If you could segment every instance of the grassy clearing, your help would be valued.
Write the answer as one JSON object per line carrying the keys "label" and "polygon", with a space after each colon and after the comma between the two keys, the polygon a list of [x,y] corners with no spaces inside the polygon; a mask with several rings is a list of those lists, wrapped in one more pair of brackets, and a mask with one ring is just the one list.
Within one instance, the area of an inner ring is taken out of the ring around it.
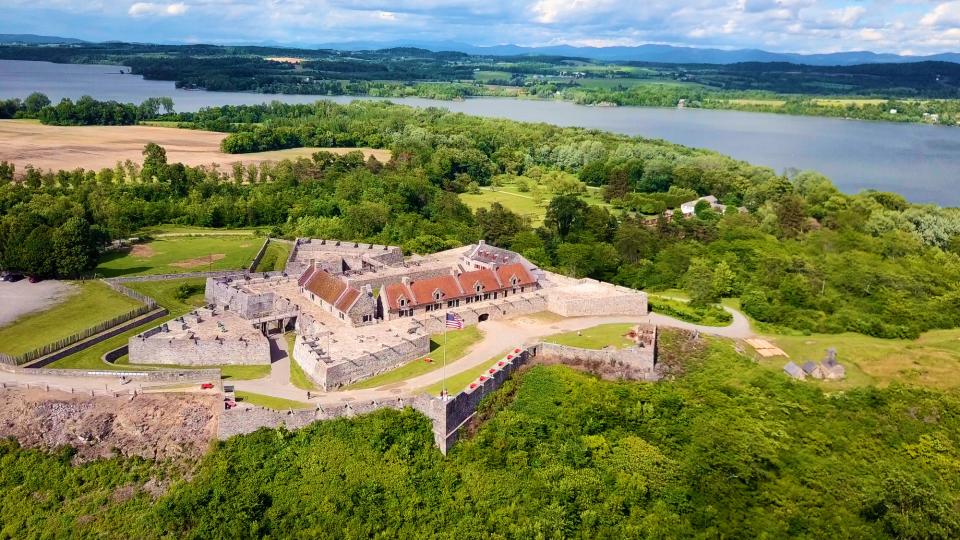
{"label": "grassy clearing", "polygon": [[[172,280],[155,282],[127,283],[128,287],[148,295],[153,298],[170,312],[169,317],[172,318],[186,313],[199,306],[203,305],[203,285],[204,281],[201,277],[192,279]],[[130,366],[119,364],[115,366],[103,362],[101,358],[107,352],[120,346],[127,342],[130,337],[157,325],[161,321],[153,321],[106,340],[89,348],[55,362],[49,366],[53,368],[76,369],[98,369],[129,370]],[[183,284],[199,286],[199,290],[190,296],[182,300],[176,299],[176,290]]]}
{"label": "grassy clearing", "polygon": [[139,302],[114,291],[99,281],[75,282],[77,290],[64,301],[44,311],[29,314],[0,329],[0,351],[13,355],[21,354],[59,339],[67,337],[99,323],[128,312],[140,306]]}
{"label": "grassy clearing", "polygon": [[283,242],[271,241],[267,246],[266,250],[256,269],[259,272],[280,271],[284,270],[287,259],[291,250],[291,246]]}
{"label": "grassy clearing", "polygon": [[164,370],[176,369],[181,370],[210,369],[220,369],[222,380],[251,380],[260,379],[266,377],[270,374],[271,366],[267,365],[220,365],[198,366],[188,366],[165,364],[130,364],[128,355],[124,355],[116,360],[114,364],[116,369],[121,369],[135,371]]}
{"label": "grassy clearing", "polygon": [[287,349],[290,356],[290,383],[294,386],[303,390],[314,391],[318,389],[306,374],[297,362],[293,358],[293,353],[296,335],[294,332],[288,332],[284,337],[287,343]]}
{"label": "grassy clearing", "polygon": [[[536,198],[529,192],[521,192],[517,186],[512,184],[507,184],[500,186],[483,187],[479,194],[464,193],[460,195],[462,201],[473,210],[480,208],[488,208],[492,203],[496,202],[513,212],[530,219],[531,225],[537,226],[543,223],[546,213],[546,208],[553,196],[553,192],[541,188],[541,193],[539,205]],[[580,197],[587,203],[611,208],[611,206],[602,199],[600,189],[593,187],[588,187],[587,193]]]}
{"label": "grassy clearing", "polygon": [[785,100],[767,99],[728,99],[727,102],[734,105],[757,106],[766,106],[779,108],[784,106],[787,102]]}
{"label": "grassy clearing", "polygon": [[262,407],[279,411],[283,411],[291,409],[310,409],[314,407],[312,404],[249,392],[241,391],[236,391],[235,395],[238,401],[248,403]]}
{"label": "grassy clearing", "polygon": [[170,274],[215,270],[241,269],[248,266],[263,243],[259,238],[223,235],[225,236],[189,236],[160,238],[141,244],[134,245],[131,250],[109,253],[102,258],[95,271],[100,276],[112,277],[129,275]]}
{"label": "grassy clearing", "polygon": [[633,346],[634,342],[624,337],[634,325],[629,323],[615,323],[601,325],[581,330],[564,333],[546,337],[544,341],[556,344],[587,349],[601,349],[608,346],[619,348]]}
{"label": "grassy clearing", "polygon": [[473,77],[475,81],[484,82],[488,82],[494,80],[509,80],[511,77],[511,73],[504,71],[475,71]]}
{"label": "grassy clearing", "polygon": [[[766,337],[783,349],[798,364],[808,360],[818,361],[824,359],[826,349],[832,347],[837,349],[837,358],[847,368],[847,381],[821,383],[827,388],[839,388],[868,385],[885,386],[893,382],[944,389],[960,387],[960,329],[929,331],[916,340],[888,340],[851,333],[835,334],[815,334],[807,336],[788,336],[776,335]],[[761,360],[761,365],[780,370],[785,362],[782,358],[770,360]]]}
{"label": "grassy clearing", "polygon": [[[482,334],[476,326],[471,326],[459,331],[452,331],[447,333],[447,346],[443,346],[443,334],[436,334],[431,337],[431,350],[428,356],[419,358],[395,369],[349,386],[348,389],[374,388],[398,382],[422,375],[442,368],[444,352],[449,364],[463,357],[470,348],[482,338]],[[424,361],[429,357],[431,362]]]}
{"label": "grassy clearing", "polygon": [[687,301],[669,297],[659,296],[650,294],[649,299],[650,310],[655,312],[695,324],[718,327],[729,326],[733,320],[730,314],[718,307],[712,306],[701,308],[690,306]]}
{"label": "grassy clearing", "polygon": [[813,102],[818,105],[827,106],[844,107],[850,105],[858,106],[884,104],[889,100],[883,99],[817,99]]}
{"label": "grassy clearing", "polygon": [[584,78],[576,80],[577,84],[584,88],[614,89],[625,88],[627,89],[651,84],[649,80],[630,78]]}
{"label": "grassy clearing", "polygon": [[253,228],[214,228],[172,224],[163,224],[145,228],[139,231],[139,234],[143,236],[154,236],[170,234],[175,235],[201,235],[205,236],[238,235],[242,236],[245,235],[254,236],[263,229]]}

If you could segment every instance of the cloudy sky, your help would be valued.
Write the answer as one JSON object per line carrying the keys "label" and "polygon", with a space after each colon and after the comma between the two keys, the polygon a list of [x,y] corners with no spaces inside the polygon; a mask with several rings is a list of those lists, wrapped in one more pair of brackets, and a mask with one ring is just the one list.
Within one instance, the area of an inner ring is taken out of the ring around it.
{"label": "cloudy sky", "polygon": [[784,52],[832,52],[842,50],[868,50],[909,54],[960,51],[960,0],[943,1],[913,0],[654,0],[178,0],[172,1],[70,0],[2,0],[4,7],[0,33],[29,33],[75,37],[91,40],[230,43],[270,41],[293,44],[362,41],[454,41],[483,45],[511,43],[532,46],[564,43],[599,46],[652,43],[729,48],[751,47]]}

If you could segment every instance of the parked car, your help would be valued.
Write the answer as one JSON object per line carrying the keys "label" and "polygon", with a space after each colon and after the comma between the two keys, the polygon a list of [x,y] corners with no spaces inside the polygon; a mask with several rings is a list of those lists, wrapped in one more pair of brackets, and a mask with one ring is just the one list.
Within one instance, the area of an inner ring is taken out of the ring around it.
{"label": "parked car", "polygon": [[38,277],[33,275],[30,275],[28,278],[29,283],[36,283],[42,280]]}
{"label": "parked car", "polygon": [[13,272],[8,272],[3,274],[0,280],[7,282],[16,282],[22,280],[24,276],[21,274]]}
{"label": "parked car", "polygon": [[205,390],[214,388],[214,384],[212,383],[202,383],[200,387]]}

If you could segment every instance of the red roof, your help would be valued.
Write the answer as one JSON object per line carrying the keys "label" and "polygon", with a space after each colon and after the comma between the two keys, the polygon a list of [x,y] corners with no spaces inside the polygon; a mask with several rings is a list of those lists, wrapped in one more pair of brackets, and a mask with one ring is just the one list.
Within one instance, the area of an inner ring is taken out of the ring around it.
{"label": "red roof", "polygon": [[439,290],[441,293],[441,300],[462,297],[464,294],[458,286],[455,278],[451,275],[446,275],[413,282],[410,283],[409,288],[413,295],[415,304],[427,304],[434,303],[434,293]]}
{"label": "red roof", "polygon": [[338,301],[334,304],[337,309],[343,312],[345,312],[349,310],[360,296],[361,292],[354,288],[350,287],[345,290]]}
{"label": "red roof", "polygon": [[520,262],[515,264],[507,265],[497,268],[496,272],[500,280],[504,287],[512,287],[512,278],[516,277],[518,281],[516,286],[525,286],[535,284],[536,280]]}
{"label": "red roof", "polygon": [[414,302],[412,294],[403,283],[393,283],[387,285],[381,290],[381,294],[385,297],[389,309],[395,310],[399,309],[399,300],[401,296],[407,299],[408,303],[412,303]]}
{"label": "red roof", "polygon": [[300,277],[298,280],[298,285],[303,287],[313,274],[315,270],[315,267],[311,265]]}
{"label": "red roof", "polygon": [[[303,284],[304,289],[314,294],[328,304],[333,305],[339,310],[344,311],[349,308],[360,294],[358,290],[351,288],[341,279],[324,270],[317,269],[311,272]],[[341,296],[345,299],[349,298],[349,301],[345,303]]]}
{"label": "red roof", "polygon": [[459,283],[467,295],[476,293],[475,285],[478,281],[482,286],[484,291],[490,292],[498,290],[502,288],[494,272],[488,269],[474,270],[476,271],[465,272],[458,275]]}

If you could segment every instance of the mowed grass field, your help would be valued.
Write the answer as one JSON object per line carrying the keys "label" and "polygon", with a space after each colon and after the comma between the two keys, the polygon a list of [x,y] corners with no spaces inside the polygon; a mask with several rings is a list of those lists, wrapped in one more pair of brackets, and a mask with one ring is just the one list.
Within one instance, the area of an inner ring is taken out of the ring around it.
{"label": "mowed grass field", "polygon": [[127,250],[109,253],[103,257],[95,270],[98,276],[109,277],[154,274],[171,274],[215,270],[243,269],[249,266],[264,240],[252,236],[234,235],[210,236],[182,236],[157,238],[146,243],[138,244]]}
{"label": "mowed grass field", "polygon": [[545,338],[544,341],[551,343],[573,347],[598,350],[608,346],[623,348],[633,346],[634,342],[624,337],[634,325],[627,323],[616,323],[614,324],[606,324],[584,329],[580,331],[575,331],[559,334]]}
{"label": "mowed grass field", "polygon": [[[815,334],[807,336],[767,336],[768,340],[774,343],[786,352],[795,363],[800,364],[808,360],[820,361],[825,357],[827,348],[836,348],[838,361],[846,367],[847,379],[841,382],[828,381],[820,383],[826,388],[844,388],[868,385],[884,386],[894,383],[917,385],[943,389],[960,387],[960,329],[932,331],[925,333],[915,340],[892,340],[875,338],[853,333],[833,334]],[[780,370],[788,360],[781,358],[761,360],[761,365]]]}
{"label": "mowed grass field", "polygon": [[100,281],[75,282],[76,291],[62,302],[45,310],[27,315],[0,329],[0,352],[15,355],[22,354],[57,340],[67,337],[97,324],[133,310],[141,306],[140,302],[114,291]]}
{"label": "mowed grass field", "polygon": [[[395,369],[349,386],[348,389],[374,388],[387,385],[425,374],[442,368],[444,353],[448,365],[464,356],[472,346],[482,338],[482,334],[476,326],[470,326],[461,330],[448,332],[445,347],[443,334],[436,334],[431,337],[431,349],[428,355],[409,362]],[[430,361],[426,361],[428,357]]]}
{"label": "mowed grass field", "polygon": [[[461,201],[473,210],[480,208],[488,208],[494,202],[499,203],[509,210],[529,219],[532,226],[538,226],[543,223],[546,213],[547,206],[554,194],[546,189],[541,189],[541,199],[539,204],[534,196],[529,192],[521,192],[516,185],[506,184],[498,187],[484,187],[479,194],[465,193],[460,194]],[[589,187],[587,193],[581,197],[586,203],[602,206],[611,207],[602,199],[599,188]]]}

